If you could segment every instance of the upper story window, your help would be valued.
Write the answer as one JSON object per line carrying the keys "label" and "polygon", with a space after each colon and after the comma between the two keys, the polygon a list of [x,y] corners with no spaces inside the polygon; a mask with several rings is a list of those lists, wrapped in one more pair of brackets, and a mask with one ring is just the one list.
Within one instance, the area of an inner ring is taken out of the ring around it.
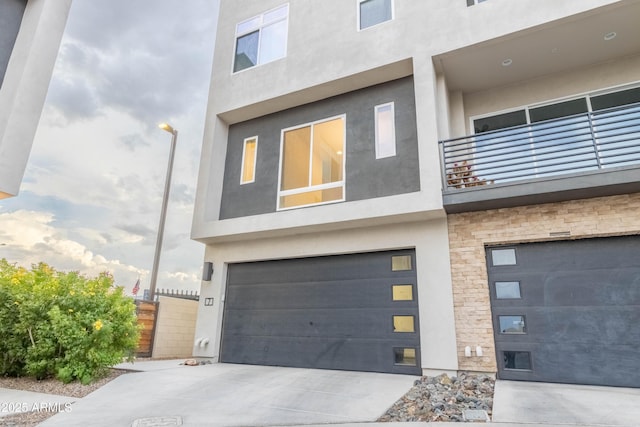
{"label": "upper story window", "polygon": [[473,120],[473,126],[476,134],[520,125],[537,123],[547,120],[569,117],[582,113],[603,110],[609,108],[622,106],[640,102],[640,86],[630,89],[611,91],[601,94],[590,94],[577,98],[550,103],[539,106],[527,106],[520,109],[479,118]]}
{"label": "upper story window", "polygon": [[394,107],[394,102],[384,104],[375,106],[375,145],[376,159],[395,156],[396,154],[395,118]]}
{"label": "upper story window", "polygon": [[467,6],[473,6],[473,5],[481,3],[487,1],[485,0],[467,0]]}
{"label": "upper story window", "polygon": [[284,209],[303,206],[315,205],[344,200],[344,171],[345,129],[346,116],[343,115],[283,130],[281,138],[280,179],[278,190],[278,209]]}
{"label": "upper story window", "polygon": [[251,183],[255,181],[256,153],[257,153],[258,136],[244,139],[243,152],[242,164],[241,177],[241,184]]}
{"label": "upper story window", "polygon": [[286,4],[277,8],[239,23],[236,27],[235,57],[233,71],[236,72],[282,58],[286,56],[289,5]]}
{"label": "upper story window", "polygon": [[393,19],[393,0],[358,0],[358,7],[359,29],[361,30]]}

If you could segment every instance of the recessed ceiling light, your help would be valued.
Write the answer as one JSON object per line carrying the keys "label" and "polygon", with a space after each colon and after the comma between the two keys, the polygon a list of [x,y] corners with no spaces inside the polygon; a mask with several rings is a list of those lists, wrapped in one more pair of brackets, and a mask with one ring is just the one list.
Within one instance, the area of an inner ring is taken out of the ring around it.
{"label": "recessed ceiling light", "polygon": [[609,41],[617,37],[617,33],[612,31],[604,35],[604,40]]}
{"label": "recessed ceiling light", "polygon": [[502,61],[502,66],[507,67],[511,65],[512,65],[513,61],[511,58],[507,58]]}

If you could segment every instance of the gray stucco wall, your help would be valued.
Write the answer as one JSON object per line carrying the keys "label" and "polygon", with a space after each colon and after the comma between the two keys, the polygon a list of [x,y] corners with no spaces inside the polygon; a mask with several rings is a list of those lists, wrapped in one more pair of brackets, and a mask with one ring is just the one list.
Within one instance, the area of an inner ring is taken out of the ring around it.
{"label": "gray stucco wall", "polygon": [[[346,170],[345,183],[346,202],[420,191],[414,88],[413,77],[406,77],[401,79],[366,88],[230,126],[226,157],[220,219],[224,219],[276,212],[281,130],[290,127],[346,113]],[[375,159],[374,106],[390,102],[395,102],[396,138],[396,156],[380,159]],[[255,183],[240,185],[241,162],[244,138],[258,136]]]}
{"label": "gray stucco wall", "polygon": [[26,6],[28,0],[2,0],[0,3],[0,86],[1,86],[15,42]]}

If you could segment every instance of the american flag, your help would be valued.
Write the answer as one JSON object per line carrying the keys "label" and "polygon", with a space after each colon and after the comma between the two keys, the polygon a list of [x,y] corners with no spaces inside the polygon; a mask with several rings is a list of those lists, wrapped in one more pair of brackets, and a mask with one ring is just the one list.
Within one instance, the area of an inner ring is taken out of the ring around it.
{"label": "american flag", "polygon": [[138,279],[135,284],[133,288],[132,293],[133,295],[137,295],[140,288],[140,279]]}

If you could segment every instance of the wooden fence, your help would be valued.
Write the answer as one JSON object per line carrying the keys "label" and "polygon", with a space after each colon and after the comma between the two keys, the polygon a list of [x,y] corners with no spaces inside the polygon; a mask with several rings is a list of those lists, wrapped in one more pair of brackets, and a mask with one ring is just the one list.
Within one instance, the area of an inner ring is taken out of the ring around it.
{"label": "wooden fence", "polygon": [[136,356],[139,357],[151,357],[152,355],[157,316],[158,313],[159,303],[150,301],[140,300],[135,300],[138,323],[143,326]]}

